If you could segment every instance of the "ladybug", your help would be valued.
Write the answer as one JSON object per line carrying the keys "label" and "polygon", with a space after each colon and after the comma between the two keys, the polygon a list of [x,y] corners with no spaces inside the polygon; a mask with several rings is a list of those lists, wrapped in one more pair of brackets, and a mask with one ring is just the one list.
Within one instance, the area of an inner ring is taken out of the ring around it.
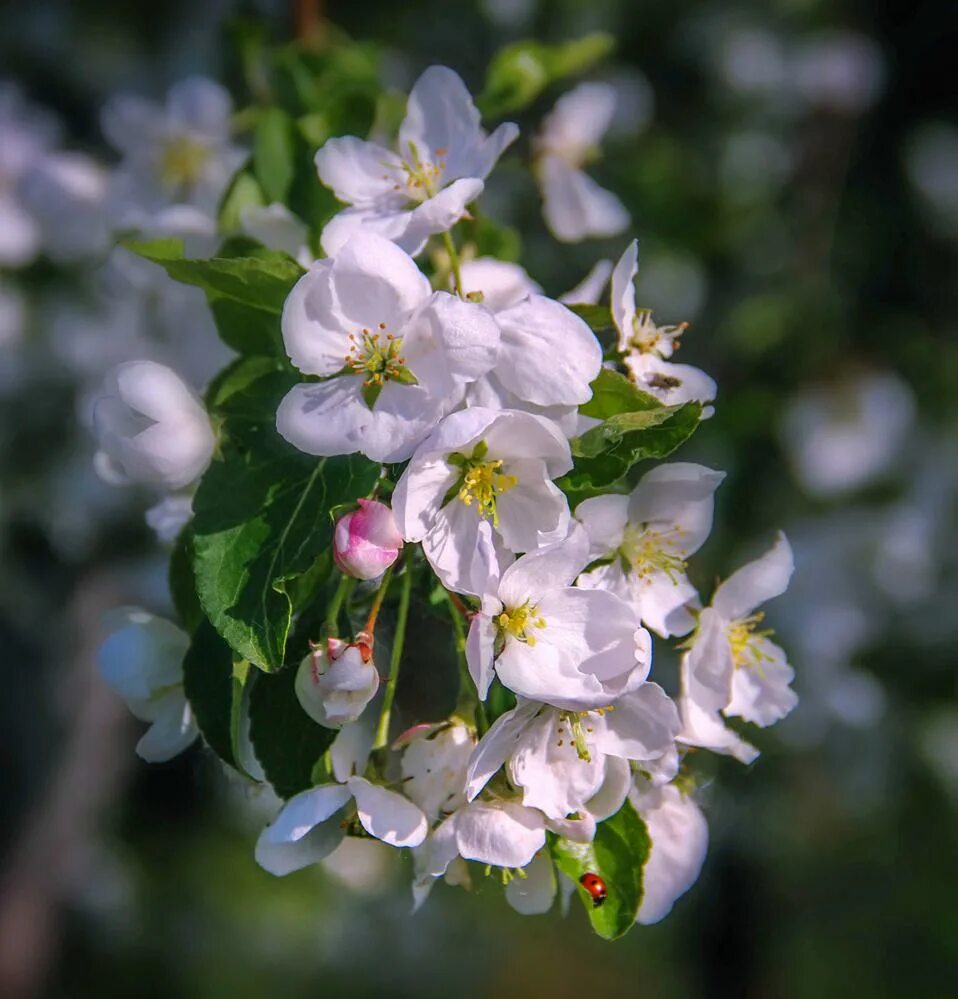
{"label": "ladybug", "polygon": [[588,892],[592,899],[593,908],[597,908],[604,904],[608,895],[608,891],[604,880],[596,874],[590,872],[583,875],[579,880],[580,885]]}

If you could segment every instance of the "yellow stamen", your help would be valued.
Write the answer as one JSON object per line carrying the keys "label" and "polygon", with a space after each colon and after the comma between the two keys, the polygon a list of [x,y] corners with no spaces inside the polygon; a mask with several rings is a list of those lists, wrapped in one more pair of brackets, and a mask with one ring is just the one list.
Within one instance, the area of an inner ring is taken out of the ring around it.
{"label": "yellow stamen", "polygon": [[654,573],[664,573],[674,585],[679,582],[678,577],[685,573],[688,562],[683,558],[685,551],[677,542],[684,532],[678,527],[663,531],[657,531],[643,524],[639,525],[629,524],[625,530],[620,550],[623,557],[630,567],[642,581],[649,582]]}
{"label": "yellow stamen", "polygon": [[758,612],[745,618],[734,621],[729,625],[727,633],[735,668],[758,668],[764,662],[771,662],[772,658],[761,648],[759,640],[770,636],[775,632],[770,629],[755,631],[756,627],[764,618],[764,612]]}
{"label": "yellow stamen", "polygon": [[458,496],[466,506],[470,506],[475,502],[477,510],[481,517],[491,520],[494,526],[498,527],[497,497],[519,484],[516,476],[501,472],[503,461],[499,460],[473,462],[468,465],[464,473]]}
{"label": "yellow stamen", "polygon": [[526,603],[519,607],[511,609],[504,609],[496,620],[500,633],[505,636],[509,636],[532,647],[536,644],[536,636],[529,633],[531,629],[543,629],[546,625],[546,620],[539,614],[536,606]]}

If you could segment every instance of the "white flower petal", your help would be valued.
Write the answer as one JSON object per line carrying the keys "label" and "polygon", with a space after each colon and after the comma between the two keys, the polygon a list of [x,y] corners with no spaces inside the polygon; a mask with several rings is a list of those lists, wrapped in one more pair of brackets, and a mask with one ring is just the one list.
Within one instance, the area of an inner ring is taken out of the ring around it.
{"label": "white flower petal", "polygon": [[634,281],[638,268],[638,243],[634,239],[626,249],[613,270],[611,281],[611,309],[614,323],[618,331],[618,348],[621,354],[626,352],[634,331],[634,320],[636,316],[636,309]]}
{"label": "white flower petal", "polygon": [[474,801],[457,813],[456,837],[459,853],[465,859],[507,868],[525,867],[545,844],[545,826],[541,814],[516,802],[496,801]]}
{"label": "white flower petal", "polygon": [[583,320],[559,303],[540,295],[532,295],[527,299],[497,315],[502,332],[500,360],[496,368],[496,375],[506,388],[521,398],[539,405],[582,404],[591,398],[591,383],[598,375],[602,360],[601,347],[593,332]]}
{"label": "white flower petal", "polygon": [[541,851],[524,870],[525,877],[516,876],[506,885],[505,892],[506,900],[513,909],[523,915],[531,915],[544,914],[550,910],[556,894],[556,877],[553,862],[547,851]]}
{"label": "white flower petal", "polygon": [[683,692],[704,710],[721,710],[728,704],[731,692],[731,683],[734,666],[725,623],[719,613],[712,608],[706,608],[700,613],[697,630],[690,649],[683,657]]}
{"label": "white flower petal", "polygon": [[704,862],[708,846],[708,829],[704,815],[692,799],[684,795],[673,784],[643,794],[633,793],[633,803],[645,822],[651,841],[650,853],[643,870],[643,898],[637,918],[638,923],[646,925],[658,922],[670,912],[675,901],[695,883]]}
{"label": "white flower petal", "polygon": [[339,820],[329,821],[350,799],[351,795],[346,786],[331,784],[308,789],[288,800],[272,824],[265,828],[257,841],[255,853],[257,862],[271,874],[282,876],[318,861],[332,852],[344,836]]}
{"label": "white flower petal", "polygon": [[507,607],[515,608],[527,603],[536,603],[544,593],[550,590],[569,587],[586,564],[588,557],[588,538],[582,526],[575,525],[566,540],[526,554],[503,572],[499,588],[499,597]]}
{"label": "white flower petal", "polygon": [[176,756],[192,744],[199,733],[193,714],[181,688],[177,688],[150,702],[151,726],[137,743],[136,753],[147,762],[164,762]]}
{"label": "white flower petal", "polygon": [[598,822],[614,815],[622,808],[633,782],[632,772],[628,760],[607,754],[605,779],[601,786],[586,804],[586,811]]}
{"label": "white flower petal", "polygon": [[392,846],[399,847],[414,847],[422,843],[428,831],[428,824],[425,816],[417,806],[402,795],[373,784],[361,777],[350,777],[347,782],[347,786],[356,799],[358,817],[364,829],[371,835]]}
{"label": "white flower petal", "polygon": [[613,756],[639,761],[644,761],[659,758],[671,749],[681,726],[677,709],[663,689],[655,683],[646,682],[635,690],[617,699],[611,709],[599,719],[593,739],[598,750]]}
{"label": "white flower petal", "polygon": [[613,270],[612,262],[606,259],[600,259],[590,270],[580,283],[570,290],[559,297],[558,301],[564,304],[575,305],[597,305]]}
{"label": "white flower petal", "polygon": [[[382,146],[351,136],[330,138],[316,153],[315,161],[320,180],[331,189],[340,201],[359,206],[367,206],[383,199],[403,205],[407,179],[399,156]],[[401,185],[403,192],[396,192],[396,185]]]}
{"label": "white flower petal", "polygon": [[713,598],[712,605],[725,620],[730,621],[746,617],[762,604],[785,592],[795,566],[791,548],[784,534],[779,532],[776,542],[764,555],[742,567],[720,585]]}
{"label": "white flower petal", "polygon": [[283,399],[277,411],[277,432],[300,450],[312,455],[327,456],[354,453],[363,449],[364,432],[372,421],[372,414],[362,397],[360,376],[338,377],[318,384],[307,383],[294,386]]}
{"label": "white flower petal", "polygon": [[764,638],[755,640],[762,658],[747,661],[733,671],[731,698],[724,712],[729,717],[737,716],[765,728],[783,718],[798,704],[798,697],[790,686],[794,678],[794,670],[787,664],[783,651],[773,643]]}
{"label": "white flower petal", "polygon": [[589,557],[593,559],[604,557],[616,551],[622,543],[624,531],[629,519],[629,497],[615,494],[607,494],[583,501],[575,508],[575,517],[585,527],[590,543]]}
{"label": "white flower petal", "polygon": [[539,162],[539,174],[543,198],[543,212],[547,225],[557,239],[563,242],[577,242],[590,237],[606,237],[618,234],[629,226],[631,219],[625,207],[617,196],[599,185],[583,171],[571,166],[558,156],[547,154]]}
{"label": "white flower petal", "polygon": [[542,292],[541,288],[520,265],[490,257],[484,257],[463,262],[460,269],[464,293],[481,292],[483,296],[482,304],[495,313],[509,308],[518,303],[531,294]]}
{"label": "white flower petal", "polygon": [[561,96],[551,111],[544,117],[540,134],[536,140],[538,145],[565,158],[571,162],[579,162],[599,145],[612,120],[616,103],[616,89],[612,85],[598,82],[583,82]]}
{"label": "white flower petal", "polygon": [[513,753],[526,728],[542,707],[536,702],[520,700],[515,708],[501,715],[483,736],[473,752],[468,765],[466,780],[466,800],[472,801]]}

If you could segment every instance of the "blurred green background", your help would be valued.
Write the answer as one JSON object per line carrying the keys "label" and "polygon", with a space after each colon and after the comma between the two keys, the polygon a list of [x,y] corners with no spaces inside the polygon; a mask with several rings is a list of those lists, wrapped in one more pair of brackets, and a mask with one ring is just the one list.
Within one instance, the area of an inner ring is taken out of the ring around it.
{"label": "blurred green background", "polygon": [[[83,385],[52,344],[42,318],[52,296],[69,293],[70,278],[43,261],[1,280],[22,285],[37,318],[21,343],[0,343],[0,736],[5,791],[0,802],[0,994],[75,997],[434,996],[941,997],[958,995],[958,684],[958,345],[956,341],[958,165],[954,62],[958,8],[955,4],[800,0],[388,2],[369,0],[314,8],[337,30],[375,45],[383,79],[401,90],[434,61],[453,66],[477,92],[491,55],[514,39],[566,40],[599,29],[615,36],[616,53],[589,75],[619,87],[620,113],[592,174],[626,201],[640,245],[640,299],[664,322],[692,321],[680,359],[700,365],[719,381],[717,411],[681,456],[729,471],[719,496],[716,529],[697,566],[705,587],[785,527],[797,549],[795,587],[769,612],[798,671],[796,715],[759,742],[764,754],[750,770],[722,760],[703,796],[713,840],[702,878],[665,921],[608,945],[593,937],[581,912],[526,919],[509,910],[492,878],[470,895],[439,885],[422,912],[410,918],[409,865],[365,842],[328,865],[277,881],[254,865],[251,845],[273,806],[232,783],[199,747],[163,766],[145,766],[132,753],[137,727],[90,668],[104,610],[129,601],[165,609],[163,559],[142,520],[143,504],[98,484],[88,469],[93,447],[74,417]],[[174,80],[196,71],[241,86],[229,28],[239,14],[259,20],[276,40],[289,38],[312,5],[41,0],[0,6],[0,74],[61,117],[67,144],[107,158],[97,110],[118,89],[160,96]],[[795,440],[818,425],[797,413],[797,398],[841,424],[861,382],[877,373],[899,383],[915,412],[887,429],[880,410],[846,447],[889,446],[876,473],[837,491],[810,487]],[[487,211],[522,230],[524,267],[553,295],[573,286],[600,255],[616,260],[627,238],[564,247],[548,237],[528,177],[505,163],[489,186]],[[563,88],[552,89],[518,118],[526,137]]]}

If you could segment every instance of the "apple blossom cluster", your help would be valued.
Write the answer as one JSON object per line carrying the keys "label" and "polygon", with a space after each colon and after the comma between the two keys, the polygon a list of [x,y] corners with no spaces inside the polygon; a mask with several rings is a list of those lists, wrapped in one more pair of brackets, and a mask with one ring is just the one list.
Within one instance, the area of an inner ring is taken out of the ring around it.
{"label": "apple blossom cluster", "polygon": [[[482,244],[480,198],[496,163],[516,146],[519,128],[506,121],[487,131],[463,81],[450,69],[432,66],[416,81],[394,140],[331,136],[317,149],[314,178],[341,203],[309,239],[307,222],[280,201],[245,214],[254,244],[200,260],[168,238],[130,248],[206,294],[239,355],[199,397],[170,369],[150,360],[127,362],[113,373],[96,411],[101,473],[153,487],[179,503],[183,521],[170,576],[182,626],[131,613],[101,651],[104,676],[151,727],[138,749],[146,759],[168,759],[200,734],[214,751],[250,781],[270,783],[284,801],[256,844],[256,861],[280,876],[325,859],[346,836],[370,837],[412,854],[416,908],[439,879],[470,888],[495,871],[514,909],[539,914],[577,890],[598,933],[610,937],[663,918],[700,873],[709,834],[696,796],[699,750],[751,762],[758,755],[742,725],[768,727],[793,710],[792,670],[763,622],[763,604],[785,592],[794,566],[785,535],[718,585],[707,603],[696,588],[693,558],[708,538],[723,472],[668,457],[713,411],[717,385],[705,372],[674,360],[687,324],[662,325],[635,302],[638,244],[627,243],[617,264],[601,261],[576,290],[553,299],[517,264]],[[617,234],[630,223],[624,206],[583,172],[612,116],[610,89],[584,83],[560,100],[531,144],[532,169],[543,191],[547,225],[563,241]],[[111,133],[126,156],[120,187],[139,205],[153,203],[156,174],[191,194],[179,208],[205,210],[232,163],[221,103],[211,99],[190,112],[209,140],[165,141],[175,116],[146,128],[132,106],[111,116]],[[459,697],[437,716],[405,697],[401,676],[435,687],[446,669],[459,676]],[[680,666],[669,670],[670,642]]]}

